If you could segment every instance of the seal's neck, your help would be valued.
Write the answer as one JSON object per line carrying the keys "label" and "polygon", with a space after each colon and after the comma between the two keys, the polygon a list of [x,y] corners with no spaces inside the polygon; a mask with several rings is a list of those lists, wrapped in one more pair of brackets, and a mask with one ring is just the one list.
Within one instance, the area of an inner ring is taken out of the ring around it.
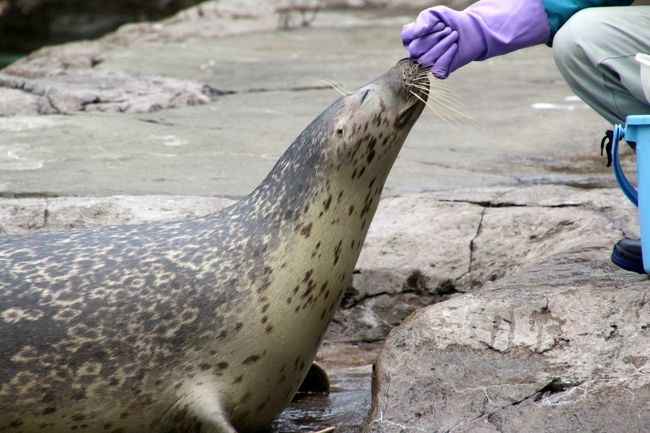
{"label": "seal's neck", "polygon": [[[245,342],[254,342],[255,352],[264,357],[268,366],[278,367],[283,383],[269,383],[267,369],[246,373],[245,378],[261,392],[280,396],[267,404],[265,414],[260,414],[257,420],[271,419],[291,399],[309,368],[327,328],[347,288],[351,285],[353,271],[395,155],[383,151],[384,161],[378,156],[371,167],[367,157],[362,158],[365,171],[356,163],[333,165],[331,155],[325,155],[315,146],[309,149],[295,147],[295,142],[259,187],[230,211],[228,230],[236,230],[240,233],[228,254],[239,254],[243,249],[249,266],[241,280],[249,285],[239,295],[250,297],[245,315],[254,319],[242,329]],[[295,161],[295,152],[303,152],[303,161]],[[363,144],[365,150],[369,144],[366,140]]]}

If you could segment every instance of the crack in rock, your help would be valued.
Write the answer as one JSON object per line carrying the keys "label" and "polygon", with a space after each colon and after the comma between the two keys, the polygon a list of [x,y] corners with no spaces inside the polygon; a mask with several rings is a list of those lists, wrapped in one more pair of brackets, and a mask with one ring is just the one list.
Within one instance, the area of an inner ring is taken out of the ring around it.
{"label": "crack in rock", "polygon": [[573,382],[569,381],[565,378],[555,377],[538,391],[534,396],[530,397],[536,402],[540,401],[549,395],[561,393],[571,388],[580,386],[583,382],[579,381],[577,382]]}
{"label": "crack in rock", "polygon": [[468,270],[466,274],[470,276],[470,279],[473,270],[473,266],[475,249],[475,242],[478,237],[482,231],[483,223],[486,211],[486,208],[483,208],[481,213],[479,222],[475,233],[469,244],[469,261]]}
{"label": "crack in rock", "polygon": [[487,416],[489,417],[486,417],[487,422],[494,427],[497,432],[498,433],[504,433],[501,429],[501,427],[497,424],[496,424],[491,416]]}
{"label": "crack in rock", "polygon": [[[559,393],[570,387],[570,385],[564,386],[560,378],[554,378],[537,390],[522,398],[511,402],[493,411],[483,410],[480,415],[472,419],[460,421],[445,433],[453,433],[454,430],[464,425],[471,424],[483,419],[493,426],[500,433],[504,432],[494,416],[509,408],[517,406],[530,399],[534,399],[536,402],[539,395],[545,392]],[[487,399],[489,399],[486,394]]]}
{"label": "crack in rock", "polygon": [[45,198],[45,208],[43,212],[43,228],[47,228],[48,224],[49,216],[49,211],[48,206],[49,208],[49,202],[48,198]]}
{"label": "crack in rock", "polygon": [[523,203],[507,202],[495,202],[487,200],[484,201],[480,200],[463,200],[443,199],[438,200],[442,202],[455,203],[465,203],[480,206],[484,208],[513,208],[520,207],[543,208],[564,208],[583,207],[583,204],[571,203],[563,203],[547,205],[541,205],[539,204],[531,205]]}

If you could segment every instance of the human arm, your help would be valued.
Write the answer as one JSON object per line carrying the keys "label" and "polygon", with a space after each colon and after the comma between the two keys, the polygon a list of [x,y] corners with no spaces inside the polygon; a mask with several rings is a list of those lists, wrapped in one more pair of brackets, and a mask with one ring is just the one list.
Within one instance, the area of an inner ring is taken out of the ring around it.
{"label": "human arm", "polygon": [[439,78],[446,78],[450,73],[474,60],[482,60],[530,46],[542,43],[550,44],[555,33],[575,12],[588,7],[626,5],[630,4],[633,0],[481,0],[462,11],[457,11],[441,6],[426,9],[419,14],[415,22],[407,24],[402,30],[402,40],[411,57],[423,64],[432,68],[432,72]]}
{"label": "human arm", "polygon": [[553,36],[566,21],[574,14],[580,10],[590,7],[621,6],[626,6],[631,4],[634,0],[542,0],[542,3],[548,17],[551,35]]}
{"label": "human arm", "polygon": [[412,57],[423,64],[432,67],[432,72],[440,78],[444,78],[450,73],[473,60],[483,60],[529,46],[547,42],[551,36],[546,14],[541,0],[481,0],[460,12],[441,6],[426,9],[419,14],[415,22],[405,25],[402,31],[402,41]]}

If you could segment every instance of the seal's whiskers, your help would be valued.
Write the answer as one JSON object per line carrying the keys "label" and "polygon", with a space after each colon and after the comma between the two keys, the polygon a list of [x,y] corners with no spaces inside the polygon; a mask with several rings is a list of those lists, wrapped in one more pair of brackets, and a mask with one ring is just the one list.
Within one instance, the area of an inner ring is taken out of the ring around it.
{"label": "seal's whiskers", "polygon": [[322,81],[330,86],[339,93],[343,96],[347,96],[351,92],[339,84],[337,84],[323,79],[320,81]]}
{"label": "seal's whiskers", "polygon": [[408,91],[426,105],[429,109],[446,123],[451,125],[451,124],[454,119],[450,116],[448,112],[442,111],[435,106],[429,103],[415,92],[411,90]]}
{"label": "seal's whiskers", "polygon": [[[446,88],[442,88],[434,87],[433,92],[436,99],[444,103],[448,107],[460,112],[463,112],[463,104],[459,100],[459,96],[454,92]],[[410,85],[412,86],[425,91],[428,93],[430,89],[429,87],[417,84]]]}
{"label": "seal's whiskers", "polygon": [[[438,80],[431,80],[431,70],[426,68],[411,81],[407,83],[408,87],[419,90],[417,91],[409,90],[412,94],[425,103],[430,110],[448,124],[456,123],[461,118],[473,120],[473,117],[467,113],[462,103],[461,96],[447,85],[442,83]],[[431,97],[425,100],[419,92],[431,93]]]}

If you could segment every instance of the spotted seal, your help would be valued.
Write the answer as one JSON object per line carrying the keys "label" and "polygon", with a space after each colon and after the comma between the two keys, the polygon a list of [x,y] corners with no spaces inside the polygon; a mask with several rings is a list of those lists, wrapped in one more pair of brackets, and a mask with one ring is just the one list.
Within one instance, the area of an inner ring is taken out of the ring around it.
{"label": "spotted seal", "polygon": [[291,400],[312,362],[328,324],[352,278],[353,269],[391,167],[407,135],[422,110],[427,94],[421,84],[424,69],[405,59],[376,80],[336,101],[302,132],[263,181],[249,196],[221,212],[182,222],[119,226],[3,238],[0,243],[0,433],[70,432],[137,433],[146,432],[254,432],[269,424]]}

